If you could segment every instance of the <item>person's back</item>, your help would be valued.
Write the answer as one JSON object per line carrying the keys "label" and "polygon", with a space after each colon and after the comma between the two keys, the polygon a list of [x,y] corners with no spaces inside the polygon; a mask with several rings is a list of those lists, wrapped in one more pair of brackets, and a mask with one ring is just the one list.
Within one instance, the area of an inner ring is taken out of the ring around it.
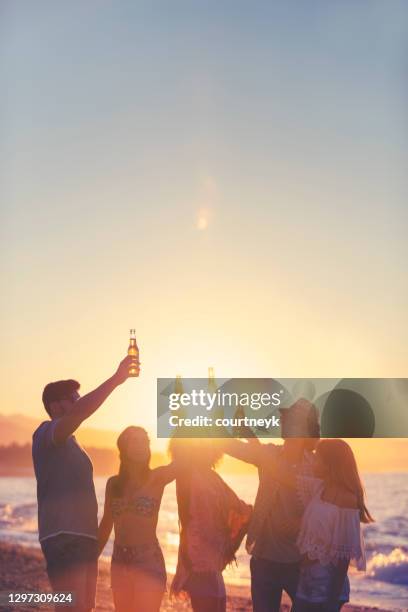
{"label": "person's back", "polygon": [[32,455],[37,485],[39,539],[41,543],[48,538],[64,533],[86,536],[96,539],[97,535],[97,503],[93,481],[93,471],[92,464],[87,454],[76,441],[75,436],[71,435],[61,444],[57,445],[53,439],[53,431],[57,421],[46,421],[39,426],[33,435]]}
{"label": "person's back", "polygon": [[198,612],[226,612],[226,593],[222,573],[227,564],[235,558],[235,553],[246,532],[252,508],[241,500],[237,496],[215,471],[214,467],[222,454],[217,444],[212,440],[197,439],[187,440],[173,438],[170,444],[171,456],[178,462],[178,473],[176,485],[179,518],[181,527],[177,569],[170,591],[176,595],[186,593],[190,597],[192,609]]}

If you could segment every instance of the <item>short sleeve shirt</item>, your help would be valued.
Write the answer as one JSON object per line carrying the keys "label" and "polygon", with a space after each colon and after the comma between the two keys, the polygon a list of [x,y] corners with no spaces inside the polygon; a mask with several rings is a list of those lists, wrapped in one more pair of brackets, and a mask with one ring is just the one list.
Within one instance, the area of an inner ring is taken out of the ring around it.
{"label": "short sleeve shirt", "polygon": [[97,503],[93,479],[93,468],[90,458],[82,447],[78,443],[73,435],[69,436],[62,444],[56,445],[53,440],[53,433],[57,420],[43,422],[33,434],[32,454],[37,484],[38,516],[39,537],[40,541],[44,540],[62,533],[67,533],[97,538]]}

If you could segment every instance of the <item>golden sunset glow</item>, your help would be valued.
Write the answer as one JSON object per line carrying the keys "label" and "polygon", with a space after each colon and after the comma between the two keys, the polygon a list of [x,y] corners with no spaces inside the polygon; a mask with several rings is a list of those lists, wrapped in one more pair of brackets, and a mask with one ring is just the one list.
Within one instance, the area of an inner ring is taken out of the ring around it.
{"label": "golden sunset glow", "polygon": [[[216,377],[406,377],[407,295],[404,281],[407,255],[403,152],[401,142],[406,113],[397,96],[398,82],[388,43],[397,44],[398,32],[372,39],[373,61],[389,67],[386,87],[375,80],[370,58],[359,49],[359,36],[353,37],[353,72],[340,52],[344,35],[334,22],[320,24],[333,66],[318,61],[324,41],[295,36],[289,27],[286,38],[252,35],[264,26],[261,21],[251,34],[251,54],[232,54],[236,40],[231,30],[203,33],[210,24],[199,19],[193,27],[176,18],[163,39],[154,37],[157,14],[150,23],[156,46],[152,55],[149,38],[136,18],[131,36],[121,20],[107,18],[113,8],[86,7],[87,47],[95,52],[83,63],[84,48],[65,44],[82,20],[67,10],[63,19],[52,13],[53,27],[29,13],[17,16],[27,27],[17,46],[9,39],[10,75],[6,154],[1,165],[5,174],[2,255],[4,298],[1,303],[3,376],[5,381],[0,412],[45,418],[40,396],[46,382],[63,378],[79,379],[84,394],[110,376],[127,350],[129,329],[135,327],[141,362],[141,375],[119,388],[89,421],[89,427],[119,430],[130,423],[144,424],[155,434],[156,377],[206,377],[209,363],[214,366]],[[298,57],[306,64],[308,78],[297,78]],[[197,46],[193,57],[184,32],[191,32]],[[361,84],[360,74],[372,75],[366,91]],[[263,72],[265,57],[270,57],[271,71]],[[150,56],[150,69],[137,63]],[[374,106],[371,91],[382,92]],[[176,47],[163,43],[167,35]],[[217,44],[206,45],[214,34]],[[31,16],[40,30],[31,28]],[[146,45],[142,54],[136,44]]]}

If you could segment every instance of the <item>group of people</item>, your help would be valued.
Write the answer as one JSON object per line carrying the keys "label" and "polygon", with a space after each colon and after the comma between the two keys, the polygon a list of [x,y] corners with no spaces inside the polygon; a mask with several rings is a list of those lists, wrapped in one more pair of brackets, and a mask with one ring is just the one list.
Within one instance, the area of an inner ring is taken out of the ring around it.
{"label": "group of people", "polygon": [[[37,484],[39,537],[53,591],[74,593],[76,610],[83,612],[95,608],[98,559],[114,528],[114,543],[111,564],[111,584],[115,609],[119,612],[158,612],[167,586],[166,566],[156,533],[161,500],[165,486],[175,480],[180,531],[177,569],[170,588],[173,597],[189,596],[193,612],[225,612],[226,594],[222,571],[232,562],[245,534],[247,551],[251,556],[251,593],[254,612],[279,611],[283,590],[291,597],[294,612],[338,612],[349,598],[348,570],[351,563],[361,570],[365,568],[364,546],[360,524],[373,520],[365,504],[363,488],[353,453],[349,445],[341,439],[319,439],[319,422],[313,406],[305,400],[297,401],[291,408],[281,411],[283,445],[263,444],[249,431],[240,433],[246,440],[227,437],[215,440],[172,438],[169,447],[171,463],[150,469],[150,444],[146,430],[132,425],[121,433],[117,441],[120,457],[119,473],[107,480],[103,513],[99,526],[91,460],[72,435],[82,422],[98,409],[114,389],[128,378],[132,357],[125,357],[114,375],[93,391],[80,398],[78,381],[64,380],[48,384],[43,390],[43,402],[50,419],[42,423],[33,435],[33,458]],[[259,487],[253,507],[239,499],[214,469],[224,453],[256,466],[259,474]]]}

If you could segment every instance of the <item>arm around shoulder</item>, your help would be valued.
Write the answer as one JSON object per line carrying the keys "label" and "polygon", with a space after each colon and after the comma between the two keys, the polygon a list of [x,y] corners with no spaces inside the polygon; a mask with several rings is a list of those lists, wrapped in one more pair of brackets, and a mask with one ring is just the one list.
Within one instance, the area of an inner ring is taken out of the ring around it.
{"label": "arm around shoulder", "polygon": [[176,479],[180,471],[177,466],[178,466],[177,461],[173,461],[166,465],[157,467],[155,471],[157,476],[161,483],[165,486],[171,482]]}

